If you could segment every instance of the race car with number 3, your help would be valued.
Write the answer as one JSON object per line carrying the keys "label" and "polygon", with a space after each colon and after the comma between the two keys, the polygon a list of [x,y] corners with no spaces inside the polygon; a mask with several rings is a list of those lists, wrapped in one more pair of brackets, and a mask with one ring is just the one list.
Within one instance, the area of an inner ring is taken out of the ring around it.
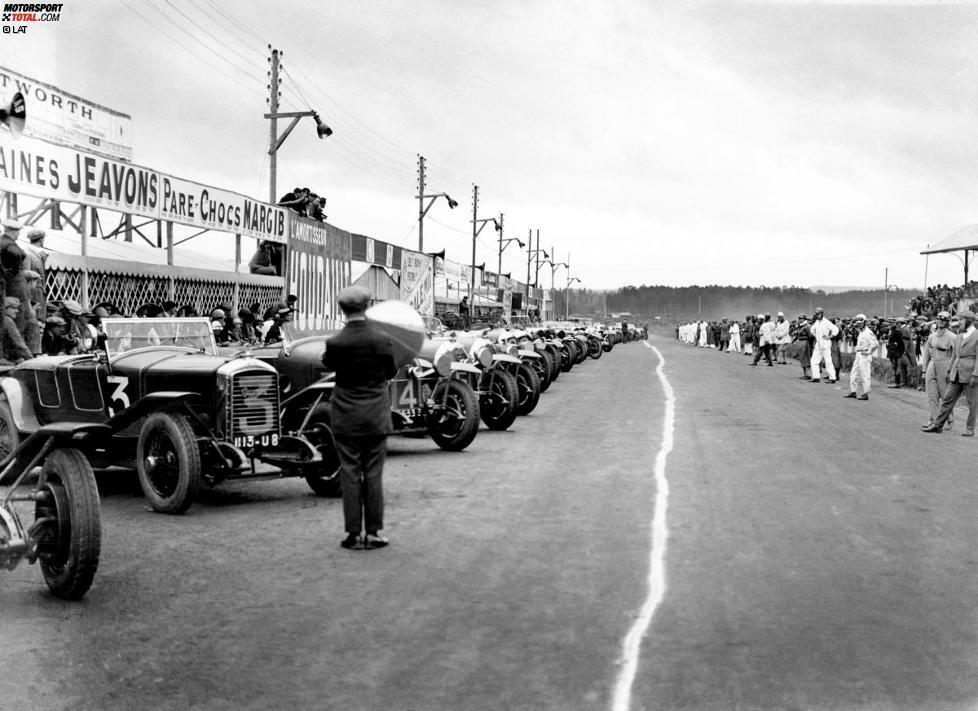
{"label": "race car with number 3", "polygon": [[106,423],[112,433],[89,454],[96,466],[116,465],[135,466],[142,489],[153,509],[166,513],[183,513],[189,507],[202,483],[215,484],[225,479],[255,473],[253,462],[283,444],[315,451],[308,443],[284,442],[280,432],[278,376],[273,367],[252,357],[219,357],[208,321],[203,318],[103,319],[105,338],[98,351],[84,355],[44,356],[25,361],[0,378],[0,438],[6,438],[8,451],[22,438],[54,422]]}

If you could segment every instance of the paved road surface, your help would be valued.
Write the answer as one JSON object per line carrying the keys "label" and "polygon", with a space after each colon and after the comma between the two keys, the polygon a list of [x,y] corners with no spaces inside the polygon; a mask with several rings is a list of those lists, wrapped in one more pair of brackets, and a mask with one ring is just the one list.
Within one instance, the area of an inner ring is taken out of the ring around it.
{"label": "paved road surface", "polygon": [[[622,666],[622,642],[646,598],[654,500],[653,460],[662,443],[663,391],[653,372],[658,358],[649,347],[633,342],[561,376],[531,415],[503,434],[483,430],[466,453],[443,453],[426,440],[394,438],[387,473],[389,550],[354,553],[340,549],[340,502],[313,498],[298,480],[235,483],[211,491],[183,518],[148,512],[131,475],[101,474],[104,558],[91,593],[81,604],[65,604],[45,594],[39,571],[29,566],[0,576],[0,709],[267,709],[609,709]],[[962,709],[978,707],[978,622],[974,604],[978,567],[974,443],[956,435],[920,435],[922,399],[915,393],[876,393],[870,402],[843,401],[837,386],[802,384],[798,367],[748,368],[745,359],[655,339],[677,398],[675,447],[668,459],[666,593],[642,645],[630,701],[632,709]]]}

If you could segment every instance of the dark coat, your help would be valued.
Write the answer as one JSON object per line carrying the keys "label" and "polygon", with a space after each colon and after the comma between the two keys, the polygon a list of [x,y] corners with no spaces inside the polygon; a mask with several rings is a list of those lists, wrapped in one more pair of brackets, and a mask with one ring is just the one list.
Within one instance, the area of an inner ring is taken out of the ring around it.
{"label": "dark coat", "polygon": [[392,432],[390,395],[387,383],[397,372],[392,341],[363,320],[349,322],[340,333],[328,340],[323,360],[326,369],[336,373],[336,385],[330,400],[331,423],[335,434],[351,436],[386,435]]}
{"label": "dark coat", "polygon": [[887,358],[891,360],[898,360],[905,354],[905,344],[904,337],[899,328],[894,327],[890,329],[886,345]]}

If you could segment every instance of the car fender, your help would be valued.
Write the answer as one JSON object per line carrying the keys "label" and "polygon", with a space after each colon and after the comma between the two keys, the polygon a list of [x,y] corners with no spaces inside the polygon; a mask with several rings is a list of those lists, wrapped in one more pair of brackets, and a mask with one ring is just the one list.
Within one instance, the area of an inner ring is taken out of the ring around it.
{"label": "car fender", "polygon": [[451,368],[453,372],[457,372],[461,371],[479,375],[483,372],[479,367],[473,364],[464,362],[451,362]]}
{"label": "car fender", "polygon": [[325,378],[313,383],[285,400],[281,404],[282,410],[297,408],[301,409],[309,406],[314,401],[326,397],[332,392],[335,387],[335,381],[333,375],[331,374]]}
{"label": "car fender", "polygon": [[542,357],[537,351],[527,350],[520,349],[518,352],[519,357],[522,358],[538,359]]}
{"label": "car fender", "polygon": [[517,357],[506,354],[500,354],[498,353],[493,355],[493,363],[512,363],[519,364],[523,362]]}
{"label": "car fender", "polygon": [[36,416],[32,400],[29,395],[25,392],[21,383],[13,377],[2,377],[0,381],[0,390],[8,402],[15,426],[19,432],[34,432],[42,426]]}

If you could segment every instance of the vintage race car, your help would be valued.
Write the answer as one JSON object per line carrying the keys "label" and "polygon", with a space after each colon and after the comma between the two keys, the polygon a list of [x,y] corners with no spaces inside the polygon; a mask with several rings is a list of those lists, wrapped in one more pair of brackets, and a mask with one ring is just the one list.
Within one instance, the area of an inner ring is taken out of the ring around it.
{"label": "vintage race car", "polygon": [[156,511],[181,514],[190,506],[202,482],[212,485],[231,477],[255,474],[254,461],[283,445],[279,421],[280,402],[275,369],[251,357],[218,357],[208,321],[204,318],[154,319],[104,319],[105,341],[98,351],[90,354],[31,358],[12,369],[0,382],[0,438],[6,437],[9,450],[23,437],[56,422],[106,423],[112,435],[92,451],[94,465],[134,466],[147,499]]}

